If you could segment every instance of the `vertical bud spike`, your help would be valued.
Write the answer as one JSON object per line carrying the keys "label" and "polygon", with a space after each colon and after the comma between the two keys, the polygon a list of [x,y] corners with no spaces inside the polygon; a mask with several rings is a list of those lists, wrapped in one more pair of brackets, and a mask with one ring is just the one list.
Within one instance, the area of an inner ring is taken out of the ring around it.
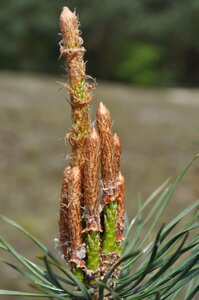
{"label": "vertical bud spike", "polygon": [[85,155],[84,178],[84,205],[85,211],[86,231],[100,231],[99,208],[98,192],[99,188],[99,169],[100,147],[100,138],[95,128],[93,128],[87,138]]}
{"label": "vertical bud spike", "polygon": [[84,176],[84,199],[85,219],[86,227],[83,231],[87,233],[86,237],[87,251],[87,266],[88,270],[92,272],[96,276],[94,277],[99,277],[100,263],[100,235],[101,227],[100,222],[99,201],[98,197],[99,183],[99,169],[100,147],[100,138],[95,128],[93,128],[87,138],[85,155]]}
{"label": "vertical bud spike", "polygon": [[115,201],[116,189],[117,186],[115,168],[115,163],[114,148],[110,114],[108,110],[101,102],[97,111],[97,124],[99,133],[101,140],[101,167],[103,190],[103,216],[104,224],[102,249],[103,251],[101,257],[101,272],[102,274],[106,273],[110,266],[115,263],[117,258],[116,249],[116,237],[117,215],[117,202]]}
{"label": "vertical bud spike", "polygon": [[84,149],[86,137],[89,132],[90,121],[89,110],[89,104],[91,100],[92,96],[91,90],[93,87],[86,82],[85,65],[83,57],[84,57],[85,50],[82,45],[83,41],[80,35],[78,18],[75,13],[71,12],[67,7],[64,7],[60,17],[60,26],[62,37],[63,38],[60,44],[60,49],[61,55],[66,57],[67,62],[66,64],[66,68],[68,72],[69,86],[68,91],[70,95],[70,101],[72,109],[72,121],[73,123],[71,132],[66,135],[72,147],[72,154],[71,156],[74,167],[75,166],[83,167],[84,163]]}
{"label": "vertical bud spike", "polygon": [[66,166],[65,170],[64,170],[62,182],[61,197],[60,206],[59,225],[59,238],[62,251],[65,261],[68,257],[69,253],[68,251],[70,246],[70,240],[68,224],[68,184],[69,176],[71,168],[70,166]]}
{"label": "vertical bud spike", "polygon": [[71,170],[69,178],[68,189],[68,197],[69,201],[68,206],[68,222],[70,233],[70,262],[72,262],[76,264],[76,266],[81,268],[84,266],[83,261],[84,255],[82,255],[83,250],[82,245],[83,244],[82,237],[81,211],[80,205],[81,189],[81,175],[79,167],[73,167]]}
{"label": "vertical bud spike", "polygon": [[102,102],[101,102],[97,111],[97,124],[99,133],[101,140],[101,166],[102,178],[104,197],[104,203],[102,204],[106,204],[109,203],[114,200],[115,180],[115,163],[114,154],[113,143],[113,139],[110,114],[108,110]]}

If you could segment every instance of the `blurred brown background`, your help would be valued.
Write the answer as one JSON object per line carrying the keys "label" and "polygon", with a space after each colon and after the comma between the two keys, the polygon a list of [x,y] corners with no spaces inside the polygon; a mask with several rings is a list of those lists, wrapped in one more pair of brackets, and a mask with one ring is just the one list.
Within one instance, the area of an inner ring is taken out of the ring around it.
{"label": "blurred brown background", "polygon": [[[54,238],[58,236],[58,228],[57,223],[61,177],[70,149],[64,142],[64,137],[70,122],[70,109],[66,99],[66,92],[56,81],[66,81],[62,60],[58,60],[59,52],[59,14],[64,4],[76,9],[80,17],[85,43],[88,74],[96,77],[98,83],[92,105],[92,119],[95,120],[95,112],[99,101],[103,101],[111,111],[113,122],[113,129],[120,135],[123,145],[122,168],[127,180],[127,211],[129,218],[134,217],[139,193],[143,200],[168,177],[177,175],[189,160],[199,151],[198,133],[199,125],[198,119],[199,99],[199,44],[198,40],[199,26],[197,18],[199,10],[199,2],[194,0],[186,1],[128,0],[124,1],[114,0],[54,1],[30,1],[1,0],[0,7],[0,134],[0,213],[13,219],[24,226],[55,252]],[[196,164],[187,175],[176,193],[161,222],[166,222],[193,201],[198,195],[199,178]],[[15,245],[18,250],[30,258],[37,252],[27,240],[13,229],[1,224],[1,234]],[[0,266],[0,288],[18,289],[24,284],[15,272]]]}

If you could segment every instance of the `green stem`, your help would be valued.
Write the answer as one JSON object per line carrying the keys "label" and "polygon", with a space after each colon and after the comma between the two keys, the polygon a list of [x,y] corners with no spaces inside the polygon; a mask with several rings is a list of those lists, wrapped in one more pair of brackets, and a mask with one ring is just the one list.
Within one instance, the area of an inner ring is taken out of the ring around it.
{"label": "green stem", "polygon": [[71,270],[74,275],[82,282],[84,281],[83,269],[82,271],[82,269],[77,267],[78,266],[74,263],[71,263]]}
{"label": "green stem", "polygon": [[119,243],[117,240],[116,245],[115,251],[117,252],[117,255],[118,253],[120,257],[122,250],[122,242],[120,241]]}
{"label": "green stem", "polygon": [[87,268],[94,271],[100,268],[100,234],[101,233],[97,232],[90,231],[87,235],[86,242],[88,251],[87,252]]}
{"label": "green stem", "polygon": [[104,228],[103,243],[102,248],[105,253],[110,253],[110,254],[116,251],[116,235],[117,215],[117,203],[116,201],[112,201],[111,203],[105,206],[104,211]]}

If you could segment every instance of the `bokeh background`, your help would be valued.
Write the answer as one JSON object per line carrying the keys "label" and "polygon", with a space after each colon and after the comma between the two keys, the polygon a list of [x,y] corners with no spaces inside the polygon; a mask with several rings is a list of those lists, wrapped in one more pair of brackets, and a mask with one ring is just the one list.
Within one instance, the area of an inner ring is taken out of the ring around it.
{"label": "bokeh background", "polygon": [[[59,59],[59,14],[64,4],[76,10],[80,19],[86,49],[87,73],[97,80],[92,107],[92,118],[94,122],[96,107],[103,100],[111,111],[113,122],[113,128],[121,137],[123,145],[122,168],[127,180],[127,211],[130,218],[135,214],[138,196],[144,199],[169,176],[175,177],[189,160],[199,151],[199,123],[198,119],[199,99],[199,20],[199,0],[193,0],[75,0],[0,0],[0,162],[0,213],[6,215],[20,223],[56,252],[53,239],[58,236],[57,222],[62,171],[70,151],[69,145],[65,145],[65,134],[70,122],[70,109],[66,99],[68,94],[57,82],[67,82],[63,59]],[[196,164],[183,181],[161,221],[165,223],[199,196],[199,172]],[[7,226],[1,224],[1,233],[15,245],[20,252],[32,258],[36,251],[28,241]],[[24,284],[15,272],[0,266],[0,288],[20,289]]]}

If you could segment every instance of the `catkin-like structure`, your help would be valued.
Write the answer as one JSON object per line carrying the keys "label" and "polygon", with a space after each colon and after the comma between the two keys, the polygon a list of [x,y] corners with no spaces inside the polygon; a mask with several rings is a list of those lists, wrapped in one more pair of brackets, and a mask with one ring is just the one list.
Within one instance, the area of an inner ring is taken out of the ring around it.
{"label": "catkin-like structure", "polygon": [[71,12],[67,7],[64,7],[60,17],[60,27],[62,36],[62,40],[60,44],[60,52],[62,57],[63,55],[66,59],[66,67],[68,74],[68,80],[69,82],[68,91],[70,95],[70,102],[72,109],[72,121],[73,123],[71,131],[67,133],[67,137],[72,147],[72,153],[71,157],[72,159],[73,165],[78,166],[82,168],[84,164],[85,145],[86,137],[89,132],[90,121],[89,110],[89,104],[91,100],[92,96],[91,90],[93,85],[88,84],[86,80],[85,67],[85,63],[83,59],[85,51],[85,49],[82,45],[83,41],[80,35],[78,18],[75,13]]}
{"label": "catkin-like structure", "polygon": [[70,262],[72,262],[76,264],[76,266],[81,268],[85,266],[84,265],[83,261],[84,255],[82,247],[83,242],[82,237],[81,211],[80,205],[81,189],[81,175],[80,168],[78,167],[73,167],[70,172],[68,183],[68,200],[69,198],[68,207],[68,226],[70,237]]}
{"label": "catkin-like structure", "polygon": [[84,177],[84,211],[86,226],[84,232],[94,231],[95,232],[100,232],[101,230],[99,210],[99,200],[98,196],[99,188],[99,174],[100,152],[100,138],[95,128],[93,128],[87,138],[86,149],[85,154]]}
{"label": "catkin-like structure", "polygon": [[101,140],[101,167],[103,195],[103,205],[108,204],[112,201],[115,200],[114,198],[116,186],[115,162],[113,142],[113,137],[112,130],[110,112],[102,102],[99,105],[97,112],[97,125],[99,133]]}

